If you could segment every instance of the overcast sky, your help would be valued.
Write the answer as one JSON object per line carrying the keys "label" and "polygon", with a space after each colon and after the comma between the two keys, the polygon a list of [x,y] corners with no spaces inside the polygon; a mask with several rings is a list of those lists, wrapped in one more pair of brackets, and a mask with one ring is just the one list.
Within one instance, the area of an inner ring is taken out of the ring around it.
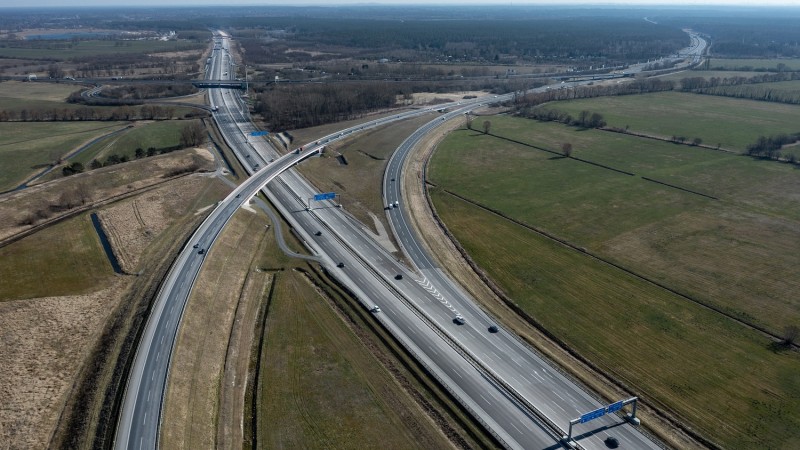
{"label": "overcast sky", "polygon": [[62,0],[38,0],[31,2],[27,2],[19,0],[0,0],[0,7],[41,7],[118,6],[163,6],[172,5],[176,6],[243,5],[320,5],[331,6],[339,4],[412,4],[419,5],[435,3],[440,4],[481,4],[504,5],[542,4],[555,5],[574,5],[578,4],[597,5],[621,5],[736,5],[763,6],[767,5],[800,7],[800,0],[758,0],[754,4],[753,0],[432,0],[373,0],[369,1],[361,0],[336,0],[328,1],[300,0],[296,1],[278,0],[139,0],[73,0],[66,2]]}

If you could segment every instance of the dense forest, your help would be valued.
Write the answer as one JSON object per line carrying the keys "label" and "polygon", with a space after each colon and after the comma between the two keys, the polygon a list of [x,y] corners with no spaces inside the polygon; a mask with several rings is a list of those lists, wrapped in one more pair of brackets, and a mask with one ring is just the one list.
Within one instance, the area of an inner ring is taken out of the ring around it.
{"label": "dense forest", "polygon": [[683,13],[677,14],[673,13],[671,17],[665,19],[662,23],[692,28],[708,35],[713,43],[712,52],[717,57],[762,57],[767,58],[796,57],[800,56],[800,8],[750,8],[744,9],[730,8],[723,11],[699,11],[693,15]]}
{"label": "dense forest", "polygon": [[674,52],[688,44],[688,37],[678,28],[655,25],[639,19],[635,20],[603,17],[550,20],[522,20],[508,21],[486,20],[418,20],[414,21],[347,19],[333,21],[328,19],[287,17],[266,20],[260,33],[240,33],[236,36],[248,49],[248,59],[256,63],[292,61],[297,55],[286,51],[292,48],[312,48],[324,53],[341,53],[343,49],[352,49],[364,58],[379,59],[448,62],[563,62],[605,64],[615,65],[639,61]]}

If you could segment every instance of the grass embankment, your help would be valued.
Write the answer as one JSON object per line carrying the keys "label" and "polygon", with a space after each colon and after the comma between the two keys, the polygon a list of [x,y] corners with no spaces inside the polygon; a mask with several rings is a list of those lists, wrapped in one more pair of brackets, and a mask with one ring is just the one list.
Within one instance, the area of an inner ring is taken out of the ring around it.
{"label": "grass embankment", "polygon": [[29,122],[27,123],[0,123],[0,165],[3,169],[0,173],[0,192],[13,188],[75,149],[95,138],[126,126],[124,122],[57,122],[37,123]]}
{"label": "grass embankment", "polygon": [[[492,117],[492,133],[556,151],[564,141],[576,146],[571,159],[473,131],[457,131],[441,144],[431,164],[430,177],[436,185],[568,240],[580,247],[720,309],[734,317],[782,333],[783,327],[800,321],[800,306],[791,294],[800,288],[792,272],[798,264],[797,221],[800,206],[794,192],[800,189],[793,168],[788,165],[624,135],[511,118]],[[576,251],[566,249],[534,233],[439,192],[433,197],[446,223],[482,268],[523,308],[572,347],[651,400],[667,405],[726,447],[749,447],[761,439],[774,447],[796,442],[798,383],[788,376],[798,362],[796,352],[774,353],[767,338],[721,315]],[[643,176],[719,197],[715,200],[645,180]],[[633,177],[575,159],[580,158],[637,174]],[[721,423],[723,410],[731,427]],[[778,410],[782,418],[771,417]]]}
{"label": "grass embankment", "polygon": [[609,126],[627,129],[632,132],[656,135],[669,139],[673,136],[684,136],[689,142],[696,138],[701,138],[704,144],[744,152],[747,146],[755,142],[760,135],[767,136],[784,133],[800,132],[800,106],[793,105],[673,92],[583,99],[549,103],[543,108],[551,108],[570,113],[575,118],[583,109],[602,114]]}
{"label": "grass embankment", "polygon": [[[113,272],[87,213],[73,219],[60,223],[34,234],[11,245],[0,248],[0,300],[32,298],[89,293],[99,289],[110,281],[113,276]],[[75,261],[80,261],[80,270],[75,270]]]}
{"label": "grass embankment", "polygon": [[[300,165],[299,170],[322,192],[335,192],[341,195],[340,200],[345,208],[369,228],[374,230],[374,224],[370,212],[382,220],[387,231],[389,227],[385,221],[384,206],[382,196],[382,185],[384,171],[391,155],[404,140],[415,130],[435,117],[427,114],[421,117],[414,118],[375,129],[356,136],[341,143],[331,145],[321,158],[312,158]],[[343,166],[336,157],[341,152],[348,164]]]}
{"label": "grass embankment", "polygon": [[[220,390],[224,389],[222,377],[233,319],[242,295],[242,287],[248,277],[269,278],[269,273],[254,273],[253,260],[265,236],[264,217],[245,211],[239,211],[226,227],[215,246],[210,250],[189,300],[177,338],[176,349],[173,354],[168,388],[164,425],[162,429],[162,444],[169,448],[211,448],[216,441],[216,427],[210,425],[220,421],[233,420],[233,417],[219,417]],[[255,293],[255,298],[248,300],[258,302],[264,295],[264,291]]]}

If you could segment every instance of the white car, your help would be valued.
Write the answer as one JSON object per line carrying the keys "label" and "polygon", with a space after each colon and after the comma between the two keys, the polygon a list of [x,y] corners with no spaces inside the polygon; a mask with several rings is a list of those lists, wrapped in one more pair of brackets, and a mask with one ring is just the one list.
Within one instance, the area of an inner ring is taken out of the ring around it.
{"label": "white car", "polygon": [[381,312],[381,310],[379,306],[375,305],[370,309],[371,312],[376,313]]}

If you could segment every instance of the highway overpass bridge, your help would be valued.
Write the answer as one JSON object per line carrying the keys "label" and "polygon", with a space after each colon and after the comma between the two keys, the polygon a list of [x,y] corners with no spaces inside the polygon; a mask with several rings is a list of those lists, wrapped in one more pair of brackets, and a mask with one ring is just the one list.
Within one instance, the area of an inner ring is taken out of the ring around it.
{"label": "highway overpass bridge", "polygon": [[204,89],[213,88],[233,89],[246,90],[246,84],[244,81],[230,80],[192,80],[192,83],[195,87]]}

